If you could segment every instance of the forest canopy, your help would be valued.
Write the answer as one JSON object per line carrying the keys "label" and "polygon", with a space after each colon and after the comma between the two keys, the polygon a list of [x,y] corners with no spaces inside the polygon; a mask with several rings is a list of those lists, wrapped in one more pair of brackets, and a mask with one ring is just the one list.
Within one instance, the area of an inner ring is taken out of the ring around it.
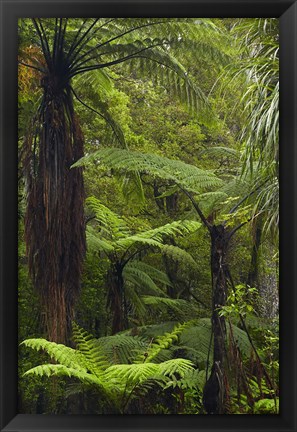
{"label": "forest canopy", "polygon": [[279,199],[279,32],[277,19],[141,18],[33,18],[19,20],[18,83],[19,219],[19,285],[19,405],[21,413],[90,414],[277,414],[279,409],[279,349],[278,326],[279,300],[278,249]]}

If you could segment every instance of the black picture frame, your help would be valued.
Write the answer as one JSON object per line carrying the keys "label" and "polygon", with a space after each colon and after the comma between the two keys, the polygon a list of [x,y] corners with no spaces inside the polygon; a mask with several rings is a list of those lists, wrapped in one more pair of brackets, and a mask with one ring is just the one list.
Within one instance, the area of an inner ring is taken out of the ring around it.
{"label": "black picture frame", "polygon": [[[296,221],[297,193],[296,182],[297,152],[297,2],[290,0],[138,0],[78,1],[68,0],[54,1],[0,0],[1,36],[1,144],[0,148],[1,180],[0,188],[1,272],[1,297],[0,301],[1,337],[0,431],[139,431],[216,431],[223,430],[250,431],[296,431],[297,408],[296,315],[297,307],[295,262],[296,258]],[[71,416],[18,414],[17,387],[17,176],[17,18],[34,16],[91,17],[95,16],[130,17],[142,16],[191,17],[277,17],[280,21],[280,356],[281,376],[280,415],[193,416],[187,415],[156,416],[137,415],[127,416]]]}

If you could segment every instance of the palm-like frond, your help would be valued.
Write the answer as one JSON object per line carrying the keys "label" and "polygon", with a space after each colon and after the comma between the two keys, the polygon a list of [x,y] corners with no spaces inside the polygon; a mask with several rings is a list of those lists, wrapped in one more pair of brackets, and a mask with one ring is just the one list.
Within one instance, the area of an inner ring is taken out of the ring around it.
{"label": "palm-like frond", "polygon": [[94,338],[75,323],[73,323],[73,339],[77,346],[80,353],[82,353],[88,362],[88,368],[90,372],[97,376],[101,376],[106,368],[108,367],[108,362],[104,352],[100,346]]}
{"label": "palm-like frond", "polygon": [[119,239],[116,243],[118,246],[127,248],[136,243],[147,245],[155,246],[161,248],[164,243],[166,238],[171,236],[175,237],[188,235],[196,231],[201,227],[201,223],[196,221],[180,220],[182,221],[174,221],[165,225],[135,234],[122,239]]}
{"label": "palm-like frond", "polygon": [[141,337],[124,334],[120,333],[112,336],[102,337],[96,341],[101,347],[107,357],[110,364],[129,364],[133,363],[135,358],[139,355],[140,352],[144,352],[147,346],[147,342],[145,338]]}
{"label": "palm-like frond", "polygon": [[86,372],[88,369],[88,363],[84,355],[83,355],[78,351],[62,344],[58,344],[53,342],[50,342],[45,339],[39,338],[41,339],[28,339],[24,341],[21,345],[28,347],[37,351],[44,351],[54,360],[59,363],[64,365],[65,367],[74,368],[78,371]]}
{"label": "palm-like frond", "polygon": [[[134,261],[128,263],[124,268],[123,272],[123,276],[126,283],[131,282],[139,287],[139,291],[147,292],[155,295],[159,295],[164,296],[165,294],[163,290],[157,286],[152,277],[145,271],[141,270],[138,265],[140,262]],[[169,279],[167,285],[171,285]],[[164,280],[166,276],[164,272]]]}
{"label": "palm-like frond", "polygon": [[[133,234],[129,226],[129,220],[118,215],[102,204],[96,197],[91,197],[86,200],[88,205],[94,213],[99,226],[99,231],[97,234],[94,228],[90,227],[87,230],[87,235],[90,245],[93,250],[102,250],[107,253],[113,251],[117,251],[122,253],[125,259],[127,259],[127,250],[133,251],[133,247],[147,246],[159,250],[163,253],[173,257],[173,259],[186,259],[190,263],[194,264],[193,260],[189,254],[176,246],[170,245],[166,245],[166,237],[172,237],[185,236],[198,230],[201,226],[201,222],[187,220],[175,221],[153,229],[143,230]],[[149,270],[148,265],[145,270]]]}
{"label": "palm-like frond", "polygon": [[87,205],[92,211],[94,213],[99,226],[100,230],[103,231],[103,236],[108,238],[111,240],[118,240],[127,237],[130,233],[129,227],[123,217],[120,216],[111,210],[94,197],[89,197],[85,200]]}
{"label": "palm-like frond", "polygon": [[150,296],[151,295],[146,295],[141,297],[141,298],[145,305],[149,306],[152,309],[163,311],[168,309],[173,311],[177,319],[184,319],[193,316],[193,314],[198,314],[199,308],[194,304],[182,299],[174,299],[162,296],[161,298],[156,295]]}
{"label": "palm-like frond", "polygon": [[241,40],[243,35],[245,36],[241,43],[242,53],[238,61],[229,66],[230,71],[234,78],[234,84],[237,79],[244,91],[239,104],[242,109],[245,121],[245,125],[239,138],[245,143],[243,154],[243,176],[247,173],[252,175],[256,184],[263,182],[263,187],[259,191],[254,211],[254,215],[265,212],[266,218],[272,222],[265,225],[265,229],[277,237],[278,225],[278,189],[279,147],[279,31],[277,19],[252,19],[242,20],[233,28],[233,35]]}
{"label": "palm-like frond", "polygon": [[[63,345],[43,340],[35,339],[24,341],[25,345],[37,350],[43,349],[56,359],[60,364],[43,364],[30,369],[26,372],[24,376],[37,375],[41,377],[63,376],[77,379],[87,386],[94,386],[112,403],[120,410],[124,410],[130,398],[136,396],[136,389],[141,388],[144,393],[153,385],[168,385],[169,380],[175,380],[187,377],[193,369],[193,365],[190,360],[181,358],[170,359],[162,362],[152,362],[164,347],[168,348],[175,339],[183,326],[178,327],[170,334],[162,337],[149,347],[147,355],[144,357],[145,361],[139,361],[129,364],[115,363],[124,359],[114,353],[114,347],[120,347],[117,354],[125,352],[125,360],[132,361],[131,357],[124,348],[135,346],[137,351],[145,349],[144,342],[139,338],[135,338],[125,335],[118,335],[113,337],[96,340],[81,328],[74,324],[74,337],[78,342],[77,350],[69,349]],[[102,361],[102,351],[112,355],[112,362]],[[88,365],[87,369],[81,367],[81,363]],[[71,353],[71,362],[70,360],[65,353]],[[79,362],[73,361],[74,357],[79,359]]]}
{"label": "palm-like frond", "polygon": [[197,167],[178,160],[173,160],[162,156],[137,152],[114,148],[106,148],[95,152],[84,157],[73,165],[73,167],[82,166],[97,160],[101,167],[105,167],[112,168],[119,172],[138,172],[151,175],[152,177],[159,178],[170,181],[194,193],[202,193],[222,186],[223,182],[211,171],[207,170],[203,170]]}

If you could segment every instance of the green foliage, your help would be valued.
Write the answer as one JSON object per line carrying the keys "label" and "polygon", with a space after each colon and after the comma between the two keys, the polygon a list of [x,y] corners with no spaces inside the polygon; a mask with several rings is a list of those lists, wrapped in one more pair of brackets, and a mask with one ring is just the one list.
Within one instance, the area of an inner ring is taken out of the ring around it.
{"label": "green foliage", "polygon": [[101,168],[112,169],[122,172],[140,172],[147,173],[154,177],[170,181],[193,192],[200,193],[208,190],[212,188],[221,186],[222,182],[213,172],[200,169],[192,165],[186,164],[179,160],[173,160],[156,155],[128,151],[123,149],[111,148],[106,148],[95,152],[82,158],[72,166],[74,167],[81,166],[96,161],[99,163]]}
{"label": "green foliage", "polygon": [[[82,165],[86,194],[85,217],[81,224],[84,229],[86,221],[87,251],[75,316],[71,346],[48,342],[42,329],[46,316],[28,276],[26,253],[23,240],[23,219],[28,187],[20,166],[19,207],[20,228],[19,241],[19,339],[24,341],[20,350],[20,409],[21,413],[94,414],[205,414],[202,401],[203,390],[213,362],[212,293],[209,234],[197,220],[196,204],[210,224],[223,224],[229,232],[244,225],[229,242],[226,260],[235,285],[235,291],[228,287],[226,305],[220,307],[220,315],[226,319],[227,328],[225,356],[230,391],[229,412],[233,414],[276,414],[279,408],[279,341],[277,315],[278,259],[277,246],[278,212],[278,38],[277,19],[183,19],[137,18],[61,19],[43,18],[34,20],[19,20],[19,61],[41,69],[19,65],[19,138],[25,136],[32,113],[37,111],[43,90],[39,85],[42,77],[50,74],[49,61],[54,51],[54,33],[61,28],[61,47],[65,56],[53,63],[61,68],[84,136],[84,157],[73,165],[73,173]],[[115,331],[127,329],[113,335],[112,302],[115,297],[118,303],[117,313],[125,315],[125,323]],[[247,334],[242,328],[241,315],[260,359],[256,359]],[[256,270],[252,289],[246,283],[255,266]],[[257,241],[256,227],[263,229],[261,240]],[[36,161],[40,155],[31,142]],[[75,220],[75,205],[68,216]],[[263,366],[269,375],[271,383],[263,373]],[[64,68],[68,54],[69,65]]]}
{"label": "green foliage", "polygon": [[[77,344],[76,351],[63,345],[41,339],[31,339],[23,342],[23,344],[37,351],[41,349],[47,352],[58,364],[43,364],[30,369],[24,375],[49,376],[62,376],[79,379],[83,384],[97,387],[102,394],[122,412],[127,408],[128,401],[135,393],[135,389],[153,380],[154,384],[164,386],[165,382],[169,386],[169,380],[179,377],[184,378],[188,372],[193,369],[192,361],[181,358],[176,358],[158,363],[152,362],[163,347],[167,349],[184,326],[178,326],[171,334],[164,336],[158,340],[149,348],[145,361],[128,364],[110,364],[103,353],[103,346],[107,348],[106,343],[100,343],[100,339],[96,340],[81,328],[74,324],[74,332],[73,336]],[[149,387],[144,386],[143,390],[147,391]],[[126,336],[126,340],[130,338]]]}
{"label": "green foliage", "polygon": [[240,316],[244,318],[249,314],[252,314],[254,311],[253,300],[254,302],[258,294],[257,289],[246,286],[240,284],[235,286],[235,290],[230,292],[228,299],[228,304],[220,308],[219,315],[229,317],[238,320]]}

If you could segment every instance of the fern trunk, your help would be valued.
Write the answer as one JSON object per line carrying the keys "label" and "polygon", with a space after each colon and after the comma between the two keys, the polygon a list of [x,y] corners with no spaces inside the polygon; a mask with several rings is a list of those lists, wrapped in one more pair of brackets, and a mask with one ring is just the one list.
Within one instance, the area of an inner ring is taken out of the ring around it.
{"label": "fern trunk", "polygon": [[227,392],[227,377],[225,372],[226,352],[226,328],[225,317],[219,315],[220,308],[226,304],[227,292],[226,254],[228,245],[227,232],[223,225],[213,225],[211,228],[211,263],[212,285],[213,294],[212,305],[212,327],[214,347],[213,350],[213,363],[210,376],[205,385],[203,395],[203,404],[208,414],[226,414],[226,402],[228,397]]}
{"label": "fern trunk", "polygon": [[112,322],[111,327],[112,334],[115,334],[126,329],[128,327],[127,318],[127,309],[123,276],[123,268],[121,263],[117,263],[112,266],[109,272],[107,277],[109,290],[108,295],[108,303],[112,316]]}
{"label": "fern trunk", "polygon": [[74,112],[72,96],[68,85],[60,81],[58,76],[47,76],[42,79],[43,97],[38,114],[34,120],[31,130],[25,141],[25,150],[24,169],[27,187],[27,206],[25,218],[25,232],[29,269],[34,285],[40,296],[46,334],[51,341],[66,342],[74,312],[74,305],[80,289],[80,284],[82,265],[86,250],[84,212],[83,208],[84,198],[84,190],[82,169],[70,169],[71,165],[83,156],[83,136],[76,116]]}

